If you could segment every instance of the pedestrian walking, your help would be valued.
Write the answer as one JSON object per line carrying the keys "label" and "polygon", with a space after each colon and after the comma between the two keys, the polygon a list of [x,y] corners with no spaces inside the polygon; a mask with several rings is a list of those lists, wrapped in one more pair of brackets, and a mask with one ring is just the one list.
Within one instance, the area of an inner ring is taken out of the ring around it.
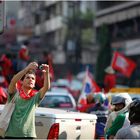
{"label": "pedestrian walking", "polygon": [[129,114],[130,126],[126,127],[128,128],[123,128],[118,131],[115,137],[115,139],[140,139],[140,116],[139,118],[140,110],[140,99],[137,99],[135,100],[130,104],[129,109]]}
{"label": "pedestrian walking", "polygon": [[[43,69],[42,70],[43,74],[44,72],[44,82],[43,86],[39,91],[35,91],[33,88],[35,87],[36,77],[35,72],[38,67],[38,64],[35,62],[30,62],[25,68],[19,72],[14,76],[13,77],[9,85],[8,90],[8,101],[10,101],[15,94],[16,93],[18,92],[18,96],[16,97],[15,104],[15,109],[13,113],[7,130],[5,134],[5,138],[15,139],[26,138],[31,139],[36,138],[35,125],[35,109],[38,105],[41,100],[44,96],[46,92],[50,87],[49,67],[47,64],[42,64]],[[17,86],[17,82],[20,80],[21,80],[21,84]]]}

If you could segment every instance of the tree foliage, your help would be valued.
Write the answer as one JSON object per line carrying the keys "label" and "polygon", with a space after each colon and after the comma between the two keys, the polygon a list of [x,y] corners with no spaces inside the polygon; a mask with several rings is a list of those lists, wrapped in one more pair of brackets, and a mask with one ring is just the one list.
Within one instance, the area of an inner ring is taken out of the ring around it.
{"label": "tree foliage", "polygon": [[96,69],[96,81],[101,84],[103,84],[104,76],[105,74],[104,69],[108,66],[110,65],[111,59],[111,48],[110,44],[109,31],[106,25],[102,25],[99,31],[98,35],[97,39],[98,38],[99,47],[100,47],[98,56],[97,60]]}
{"label": "tree foliage", "polygon": [[[93,32],[93,28],[94,14],[91,10],[88,10],[84,13],[78,10],[74,10],[74,13],[70,16],[67,17],[64,22],[65,22],[68,28],[67,29],[65,44],[67,45],[67,41],[70,40],[74,42],[76,47],[76,49],[75,53],[79,54],[80,59],[81,57],[82,45],[86,46],[86,44],[90,44],[91,43],[91,39],[89,38],[93,38],[93,34],[90,32]],[[86,33],[86,35],[82,35],[85,33]],[[66,46],[65,47],[66,49]]]}

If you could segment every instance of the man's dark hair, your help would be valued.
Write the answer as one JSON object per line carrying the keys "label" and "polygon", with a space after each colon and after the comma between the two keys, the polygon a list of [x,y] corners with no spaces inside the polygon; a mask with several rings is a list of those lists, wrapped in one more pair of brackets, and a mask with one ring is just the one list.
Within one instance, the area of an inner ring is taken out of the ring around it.
{"label": "man's dark hair", "polygon": [[21,78],[22,82],[27,74],[31,74],[35,75],[36,78],[36,74],[34,70],[30,70]]}

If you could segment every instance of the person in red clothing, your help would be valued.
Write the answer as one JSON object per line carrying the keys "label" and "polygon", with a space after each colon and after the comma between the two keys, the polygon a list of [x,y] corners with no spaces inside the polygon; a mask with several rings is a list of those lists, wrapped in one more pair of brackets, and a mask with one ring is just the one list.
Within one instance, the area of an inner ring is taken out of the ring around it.
{"label": "person in red clothing", "polygon": [[2,68],[0,66],[0,87],[7,88],[8,86],[8,82],[5,76],[3,76],[2,72]]}
{"label": "person in red clothing", "polygon": [[28,41],[25,41],[21,47],[21,48],[18,53],[18,58],[17,71],[19,71],[26,67],[28,63],[29,59],[29,51],[27,47],[28,47],[29,43]]}
{"label": "person in red clothing", "polygon": [[44,78],[42,74],[40,69],[39,69],[37,70],[36,71],[36,88],[37,90],[41,88],[43,85]]}
{"label": "person in red clothing", "polygon": [[105,70],[106,74],[104,80],[104,87],[105,93],[108,93],[110,89],[111,89],[116,86],[116,77],[115,72],[111,66],[108,66]]}
{"label": "person in red clothing", "polygon": [[12,62],[9,56],[7,55],[9,54],[2,54],[1,58],[0,59],[1,65],[2,71],[1,69],[2,76],[6,78],[6,80],[8,80],[9,82],[10,78],[11,74],[12,76],[12,71],[13,67]]}
{"label": "person in red clothing", "polygon": [[80,112],[87,112],[88,109],[95,105],[94,98],[94,93],[89,93],[91,94],[87,95],[87,104],[83,105],[79,107],[80,106],[77,106],[77,110]]}
{"label": "person in red clothing", "polygon": [[49,65],[50,69],[49,69],[51,81],[54,81],[54,77],[55,79],[54,75],[53,62],[52,54],[46,51],[44,51],[43,54],[43,63],[45,63]]}

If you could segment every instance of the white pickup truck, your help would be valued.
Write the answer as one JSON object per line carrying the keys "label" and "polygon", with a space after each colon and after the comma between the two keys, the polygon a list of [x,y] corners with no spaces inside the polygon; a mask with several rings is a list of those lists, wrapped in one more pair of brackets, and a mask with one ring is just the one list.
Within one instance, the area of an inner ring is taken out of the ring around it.
{"label": "white pickup truck", "polygon": [[[95,126],[97,117],[93,114],[82,113],[78,112],[74,112],[57,109],[46,108],[38,107],[36,110],[36,121],[35,119],[37,138],[40,139],[77,139],[75,140],[82,139],[94,139],[95,135]],[[0,105],[0,112],[2,111],[3,107],[3,105]]]}

